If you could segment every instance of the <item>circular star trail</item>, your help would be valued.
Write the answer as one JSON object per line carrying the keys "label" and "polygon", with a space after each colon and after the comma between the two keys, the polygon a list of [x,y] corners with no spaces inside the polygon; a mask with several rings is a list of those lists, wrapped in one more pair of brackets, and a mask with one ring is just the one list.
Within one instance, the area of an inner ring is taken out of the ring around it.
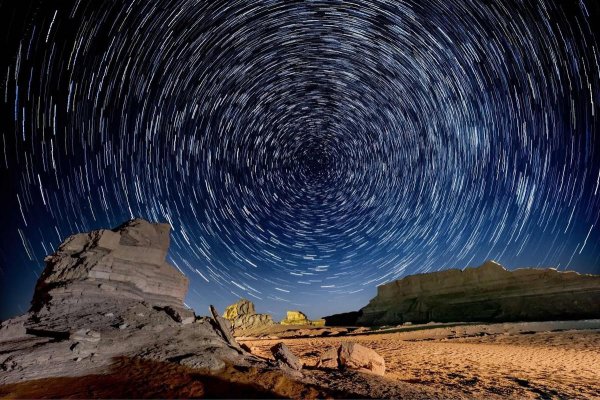
{"label": "circular star trail", "polygon": [[[9,222],[3,227],[2,268],[7,287],[32,287],[44,259],[68,234],[116,225],[132,216],[171,223],[173,230],[169,260],[191,279],[187,303],[201,312],[209,302],[221,307],[243,296],[256,302],[258,310],[280,314],[286,309],[303,309],[313,317],[360,308],[373,296],[375,286],[408,274],[475,265],[492,258],[509,267],[546,266],[600,273],[599,51],[593,27],[599,23],[597,6],[592,2],[435,0],[429,1],[141,1],[73,3],[62,6],[34,3],[11,9],[7,47],[12,52],[3,71],[2,169],[7,187],[2,196]],[[13,290],[11,301],[25,308],[28,297]]]}

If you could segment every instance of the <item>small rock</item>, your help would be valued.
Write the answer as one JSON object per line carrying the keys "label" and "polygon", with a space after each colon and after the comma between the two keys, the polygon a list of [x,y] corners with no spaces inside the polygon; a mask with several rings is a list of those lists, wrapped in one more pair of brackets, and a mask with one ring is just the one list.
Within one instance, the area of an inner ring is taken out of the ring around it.
{"label": "small rock", "polygon": [[303,366],[299,359],[294,355],[286,345],[280,342],[271,348],[271,351],[276,361],[278,361],[280,365],[282,364],[294,370],[299,371]]}
{"label": "small rock", "polygon": [[119,329],[121,329],[122,330],[127,328],[128,326],[128,324],[127,323],[123,323],[119,325]]}
{"label": "small rock", "polygon": [[340,367],[355,369],[365,372],[371,372],[380,375],[385,375],[385,362],[382,356],[381,356],[373,350],[358,344],[350,342],[342,344],[339,349],[339,363]]}
{"label": "small rock", "polygon": [[247,344],[243,343],[241,343],[240,346],[244,351],[251,353],[251,349]]}
{"label": "small rock", "polygon": [[110,312],[111,313],[107,313],[103,315],[106,317],[114,317],[114,314]]}
{"label": "small rock", "polygon": [[338,349],[334,348],[330,348],[330,349],[321,354],[320,358],[317,363],[316,367],[321,368],[329,368],[334,369],[339,367]]}

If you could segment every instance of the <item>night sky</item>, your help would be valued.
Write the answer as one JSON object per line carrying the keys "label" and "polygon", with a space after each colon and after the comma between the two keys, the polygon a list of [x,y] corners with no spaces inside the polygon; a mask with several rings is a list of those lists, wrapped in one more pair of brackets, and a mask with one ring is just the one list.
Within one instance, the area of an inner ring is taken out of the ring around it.
{"label": "night sky", "polygon": [[191,279],[186,303],[202,315],[212,303],[220,309],[243,296],[255,302],[259,312],[270,312],[279,320],[287,309],[302,309],[312,318],[361,308],[376,294],[376,286],[409,274],[478,265],[491,258],[508,267],[546,267],[600,274],[600,50],[597,46],[600,6],[596,0],[566,1],[535,0],[251,1],[134,0],[126,1],[1,1],[0,5],[0,183],[0,319],[26,311],[44,259],[71,233],[114,227],[133,216],[168,223],[173,226],[169,261]]}

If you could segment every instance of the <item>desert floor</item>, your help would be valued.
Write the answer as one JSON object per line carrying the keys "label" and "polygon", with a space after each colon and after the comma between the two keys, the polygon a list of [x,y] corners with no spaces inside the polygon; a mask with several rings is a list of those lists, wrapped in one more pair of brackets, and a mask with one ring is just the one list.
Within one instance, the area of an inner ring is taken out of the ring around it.
{"label": "desert floor", "polygon": [[[320,353],[345,341],[354,341],[375,350],[385,358],[387,369],[385,380],[393,387],[410,388],[413,394],[421,389],[424,397],[461,398],[600,398],[600,329],[564,330],[565,326],[559,326],[549,331],[529,331],[521,324],[467,326],[466,330],[460,327],[447,327],[398,332],[329,337],[247,340],[243,341],[259,356],[270,357],[270,347],[282,340],[309,367],[315,364]],[[403,397],[407,394],[405,390],[385,391],[385,382],[378,380],[372,387],[374,398],[381,394]],[[327,375],[322,375],[322,384],[329,386]],[[369,394],[360,390],[364,396]]]}

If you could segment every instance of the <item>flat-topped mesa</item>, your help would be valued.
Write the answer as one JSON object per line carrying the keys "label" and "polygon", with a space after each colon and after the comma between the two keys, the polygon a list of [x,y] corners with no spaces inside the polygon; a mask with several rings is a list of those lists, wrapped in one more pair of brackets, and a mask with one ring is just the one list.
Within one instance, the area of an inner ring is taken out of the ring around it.
{"label": "flat-topped mesa", "polygon": [[432,321],[441,322],[476,321],[532,321],[600,318],[600,275],[582,275],[572,271],[560,272],[554,269],[542,269],[526,268],[509,271],[496,262],[488,261],[478,267],[470,267],[463,270],[452,269],[429,273],[413,275],[379,286],[377,292],[377,296],[358,312],[342,314],[326,317],[327,325],[336,325],[342,322],[347,325],[377,326],[398,324],[406,322],[423,323]]}
{"label": "flat-topped mesa", "polygon": [[72,235],[63,242],[55,253],[45,258],[46,267],[37,283],[32,304],[32,311],[36,312],[45,307],[76,305],[80,307],[82,303],[102,302],[106,299],[126,299],[146,302],[154,306],[170,306],[181,310],[188,287],[188,279],[175,268],[165,262],[170,240],[169,234],[170,225],[161,223],[153,223],[140,219],[134,219],[112,230],[104,229]]}

